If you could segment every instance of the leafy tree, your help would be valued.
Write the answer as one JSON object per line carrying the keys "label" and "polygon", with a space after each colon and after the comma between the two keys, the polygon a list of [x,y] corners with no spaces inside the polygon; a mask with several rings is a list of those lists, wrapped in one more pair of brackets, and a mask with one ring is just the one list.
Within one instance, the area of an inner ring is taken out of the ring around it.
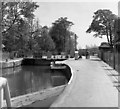
{"label": "leafy tree", "polygon": [[55,44],[56,49],[58,52],[62,52],[66,50],[65,49],[66,40],[68,40],[69,36],[70,38],[69,31],[70,27],[74,24],[72,22],[67,20],[67,17],[62,18],[64,17],[62,17],[60,18],[53,23],[51,24],[53,24],[51,28],[49,33]]}
{"label": "leafy tree", "polygon": [[33,13],[36,8],[37,10],[38,5],[34,2],[2,2],[2,19],[3,17],[2,22],[2,26],[4,27],[3,29],[3,33],[7,32],[13,25],[17,23],[18,24],[20,20],[28,19],[32,19],[34,18],[34,14]]}
{"label": "leafy tree", "polygon": [[119,43],[120,41],[120,18],[118,18],[120,17],[116,18],[114,25],[114,29],[115,27],[114,32],[114,43]]}
{"label": "leafy tree", "polygon": [[2,8],[1,6],[2,12],[2,28],[3,42],[7,50],[10,52],[10,51],[22,49],[26,47],[26,44],[29,38],[29,34],[33,34],[34,32],[29,30],[29,25],[30,27],[29,21],[28,23],[29,20],[34,18],[34,13],[33,13],[38,7],[38,5],[34,2],[2,2]]}
{"label": "leafy tree", "polygon": [[73,58],[75,54],[75,42],[74,37],[71,37],[70,40],[70,47],[69,45],[70,50],[70,54]]}
{"label": "leafy tree", "polygon": [[111,12],[110,10],[105,9],[101,10],[103,9],[98,9],[100,10],[97,10],[94,14],[92,22],[90,26],[87,30],[86,32],[88,33],[95,32],[94,37],[98,37],[102,38],[103,35],[106,35],[107,36],[107,40],[111,47],[113,44],[114,30],[114,22],[116,18],[116,15]]}
{"label": "leafy tree", "polygon": [[33,19],[35,20],[32,19],[30,20],[29,21],[29,26],[28,30],[29,30],[27,43],[26,47],[27,49],[25,50],[28,50],[32,52],[34,52],[37,48],[38,50],[38,44],[37,40],[40,36],[41,38],[41,32],[42,28],[40,24],[39,25],[39,20],[37,19]]}
{"label": "leafy tree", "polygon": [[78,36],[74,33],[75,32],[69,31],[69,36],[66,40],[65,46],[65,50],[66,54],[70,54],[73,58],[74,57],[75,51],[76,49],[77,51],[76,45],[77,47],[77,40]]}
{"label": "leafy tree", "polygon": [[46,52],[51,51],[55,49],[55,45],[50,35],[49,34],[49,28],[46,26],[44,26],[41,31],[41,37],[38,37],[37,41],[39,46],[40,49],[41,47],[41,51],[45,51]]}
{"label": "leafy tree", "polygon": [[28,35],[27,37],[28,31],[28,26],[27,22],[25,22],[22,20],[21,20],[19,25],[15,24],[7,31],[5,35],[2,36],[4,36],[3,39],[3,43],[4,43],[6,48],[9,52],[12,51],[24,48],[26,43],[28,40]]}

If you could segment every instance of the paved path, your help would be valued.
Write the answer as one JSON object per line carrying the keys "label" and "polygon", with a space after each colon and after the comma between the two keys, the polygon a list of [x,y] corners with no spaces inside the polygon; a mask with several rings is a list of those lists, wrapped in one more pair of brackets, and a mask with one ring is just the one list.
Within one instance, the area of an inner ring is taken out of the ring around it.
{"label": "paved path", "polygon": [[113,81],[108,74],[108,71],[104,68],[108,65],[101,61],[95,57],[91,57],[91,59],[70,60],[66,61],[66,63],[71,66],[74,72],[72,73],[74,74],[72,82],[67,88],[64,92],[52,106],[53,107],[118,107],[118,91],[116,87],[114,87]]}

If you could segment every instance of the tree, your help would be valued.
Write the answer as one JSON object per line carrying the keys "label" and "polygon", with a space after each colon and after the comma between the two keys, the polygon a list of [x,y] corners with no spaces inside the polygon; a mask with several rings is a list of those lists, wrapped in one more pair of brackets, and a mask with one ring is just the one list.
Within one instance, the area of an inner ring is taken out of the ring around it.
{"label": "tree", "polygon": [[34,17],[34,13],[33,15],[34,10],[38,8],[39,6],[35,3],[37,2],[2,2],[2,19],[3,17],[2,22],[3,30],[2,32],[4,33],[8,31],[14,24],[19,23],[19,21],[25,19],[23,20],[27,19],[25,20],[29,19],[33,19]]}
{"label": "tree", "polygon": [[119,43],[120,41],[120,18],[118,18],[120,17],[116,18],[114,25],[114,43]]}
{"label": "tree", "polygon": [[[29,39],[29,35],[31,31],[29,29],[29,19],[33,19],[34,17],[34,13],[33,13],[39,6],[35,3],[37,2],[2,2],[2,8],[1,6],[2,12],[2,28],[3,42],[6,48],[9,52],[14,50],[18,50],[24,48],[28,39]],[[34,33],[33,30],[32,33]]]}
{"label": "tree", "polygon": [[49,34],[49,28],[47,26],[43,26],[45,27],[42,27],[41,33],[41,37],[38,37],[37,39],[38,45],[41,50],[41,51],[45,51],[46,52],[51,51],[55,49],[55,45],[50,35]]}
{"label": "tree", "polygon": [[69,31],[69,36],[66,40],[65,46],[65,50],[66,54],[70,54],[73,58],[75,54],[75,50],[77,50],[77,40],[78,36],[74,33],[75,32]]}
{"label": "tree", "polygon": [[69,31],[70,27],[74,24],[72,22],[67,20],[67,17],[62,18],[64,17],[62,17],[60,18],[53,23],[51,24],[53,24],[51,28],[49,33],[55,44],[56,49],[59,53],[64,51],[65,52],[66,39],[67,40],[70,36]]}
{"label": "tree", "polygon": [[95,32],[94,37],[98,37],[102,38],[102,36],[105,36],[103,35],[107,36],[107,40],[111,47],[112,45],[113,47],[113,43],[114,29],[114,22],[116,18],[116,15],[111,12],[110,10],[105,9],[101,10],[103,9],[98,9],[100,10],[97,10],[94,14],[92,22],[90,26],[87,30],[86,32],[88,33]]}
{"label": "tree", "polygon": [[28,30],[28,26],[27,22],[26,22],[23,20],[21,20],[19,24],[20,25],[15,24],[6,32],[7,33],[3,35],[3,43],[4,43],[7,50],[7,51],[11,52],[9,51],[16,51],[16,50],[24,48],[26,43],[28,40],[28,36],[27,35],[29,31]]}
{"label": "tree", "polygon": [[25,50],[28,50],[32,52],[36,51],[38,48],[38,44],[37,40],[40,36],[41,37],[42,26],[39,24],[39,20],[37,19],[32,20],[34,19],[30,19],[29,22],[29,31],[27,44],[26,48],[28,48]]}
{"label": "tree", "polygon": [[75,39],[74,35],[70,37],[70,42],[69,46],[70,52],[70,54],[73,58],[75,55]]}

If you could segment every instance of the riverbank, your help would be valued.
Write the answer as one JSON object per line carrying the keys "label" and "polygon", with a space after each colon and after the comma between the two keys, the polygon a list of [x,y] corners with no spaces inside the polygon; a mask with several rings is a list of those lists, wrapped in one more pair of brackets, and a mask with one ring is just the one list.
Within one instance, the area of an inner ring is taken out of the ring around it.
{"label": "riverbank", "polygon": [[[65,82],[65,83],[58,86],[52,87],[54,88],[45,89],[30,93],[22,95],[21,95],[11,98],[11,101],[12,107],[16,107],[14,108],[19,107],[50,107],[50,106],[60,95],[60,94],[64,92],[64,90],[69,83]],[[71,81],[70,74],[71,76],[71,72],[69,66],[66,66],[64,70],[63,68],[61,72],[65,74],[64,75],[68,76],[66,78]],[[57,78],[56,78],[57,76],[55,75],[55,78],[51,78],[52,79],[54,80],[55,79],[55,83],[57,83],[56,79],[59,79]],[[6,107],[6,104],[4,100],[4,107]],[[63,80],[65,78],[62,78],[62,82]],[[57,70],[59,69],[54,69]],[[59,80],[57,81],[60,82]],[[58,75],[58,72],[57,73]]]}
{"label": "riverbank", "polygon": [[[57,98],[64,90],[66,86],[67,85],[61,85],[63,86],[59,86],[54,88],[47,89],[45,90],[32,93],[21,96],[16,97],[12,98],[11,99],[11,103],[12,107],[16,108],[21,107],[49,107]],[[3,106],[5,109],[6,107],[6,102],[4,99]]]}
{"label": "riverbank", "polygon": [[15,58],[17,59],[12,59],[1,61],[0,62],[0,68],[8,68],[20,66],[23,60],[23,58]]}

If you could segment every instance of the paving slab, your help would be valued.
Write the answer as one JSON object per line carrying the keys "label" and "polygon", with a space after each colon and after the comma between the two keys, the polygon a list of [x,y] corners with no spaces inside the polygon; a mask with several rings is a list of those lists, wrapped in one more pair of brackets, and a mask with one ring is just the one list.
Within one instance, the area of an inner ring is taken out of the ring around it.
{"label": "paving slab", "polygon": [[71,84],[69,84],[65,91],[63,93],[54,103],[51,107],[118,107],[118,95],[119,93],[117,89],[114,85],[113,82],[108,75],[108,71],[104,69],[105,64],[98,58],[94,56],[89,59],[85,59],[73,60],[74,59],[65,61],[72,69],[73,71],[73,78]]}

